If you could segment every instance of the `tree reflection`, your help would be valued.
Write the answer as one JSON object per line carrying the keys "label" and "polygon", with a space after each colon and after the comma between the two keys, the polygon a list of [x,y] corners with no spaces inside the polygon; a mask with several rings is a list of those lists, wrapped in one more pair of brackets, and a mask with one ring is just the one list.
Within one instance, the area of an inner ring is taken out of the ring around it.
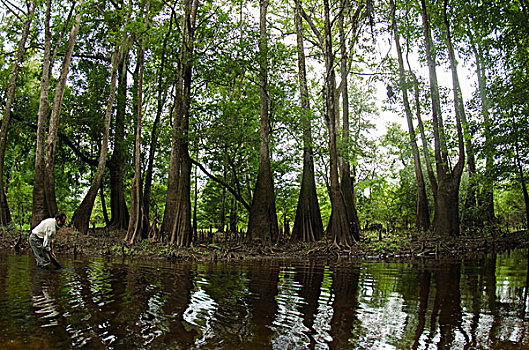
{"label": "tree reflection", "polygon": [[521,315],[522,319],[525,319],[527,315],[527,299],[529,296],[529,250],[526,252],[527,256],[527,270],[525,274],[525,286],[523,296]]}
{"label": "tree reflection", "polygon": [[170,279],[165,280],[164,286],[169,297],[163,308],[165,315],[171,315],[171,320],[165,333],[156,342],[164,345],[164,347],[188,348],[194,343],[195,339],[198,335],[198,331],[190,327],[184,319],[184,313],[190,301],[191,291],[193,287],[193,279],[195,275],[196,266],[190,266],[190,264],[181,263],[174,266],[174,271],[177,271],[177,275],[173,275]]}
{"label": "tree reflection", "polygon": [[316,262],[308,262],[307,265],[298,268],[295,275],[295,279],[301,287],[299,293],[302,300],[299,307],[299,311],[301,312],[303,319],[303,324],[306,328],[309,339],[309,347],[313,349],[316,343],[314,336],[317,332],[315,329],[314,324],[319,305],[319,300],[323,278],[323,270],[322,266],[316,266]]}
{"label": "tree reflection", "polygon": [[478,259],[471,262],[466,262],[463,266],[469,270],[462,273],[462,279],[465,278],[465,283],[461,282],[461,293],[468,296],[470,304],[468,308],[472,315],[472,316],[469,320],[468,330],[469,328],[470,339],[465,345],[464,349],[472,349],[476,347],[478,339],[477,336],[481,318],[481,309],[483,304],[481,298],[481,292],[483,289],[483,278],[480,278],[484,268],[480,268],[477,272],[473,267],[476,262],[479,267],[485,266],[485,262],[484,259]]}
{"label": "tree reflection", "polygon": [[251,334],[251,319],[245,299],[248,293],[248,279],[245,272],[237,265],[209,264],[205,267],[200,268],[195,283],[195,293],[202,295],[202,299],[207,298],[211,299],[209,305],[202,305],[204,312],[197,315],[196,324],[201,324],[202,339],[197,340],[198,346],[208,344],[223,344],[223,347],[236,349],[241,347]]}
{"label": "tree reflection", "polygon": [[519,252],[506,252],[499,256],[492,254],[487,261],[487,269],[485,272],[485,291],[492,320],[488,330],[488,343],[497,348],[505,349],[510,348],[519,348],[521,344],[526,345],[529,334],[529,326],[519,308],[524,303],[527,283],[527,257]]}
{"label": "tree reflection", "polygon": [[[419,274],[419,297],[418,320],[414,343],[412,348],[417,349],[424,345],[428,348],[431,344],[435,342],[438,349],[444,349],[463,348],[470,340],[468,335],[462,324],[463,320],[463,315],[461,303],[461,291],[460,287],[461,279],[461,262],[450,262],[448,261],[434,265],[426,271]],[[433,303],[430,308],[428,307],[429,295],[435,293]],[[423,330],[429,332],[424,339],[425,344],[421,344]],[[426,325],[428,308],[430,311],[430,323],[428,327]],[[432,279],[436,284],[431,284]]]}
{"label": "tree reflection", "polygon": [[278,293],[278,289],[279,261],[263,260],[256,263],[252,263],[247,266],[247,274],[249,281],[248,285],[250,294],[245,300],[248,306],[253,328],[252,334],[249,339],[245,339],[245,346],[251,347],[269,347],[274,333],[271,327],[277,310],[277,304],[275,298]]}
{"label": "tree reflection", "polygon": [[425,328],[426,322],[426,317],[428,306],[428,301],[430,293],[431,277],[431,272],[422,270],[418,272],[418,308],[417,313],[418,319],[414,337],[414,341],[412,349],[418,349],[420,340]]}
{"label": "tree reflection", "polygon": [[329,345],[333,348],[346,348],[350,347],[349,340],[353,335],[353,330],[358,336],[358,329],[354,330],[354,325],[358,320],[357,314],[358,306],[358,297],[360,272],[354,268],[345,268],[338,266],[333,269],[333,279],[332,288],[334,295],[333,307],[334,311],[331,321],[330,333],[332,340]]}
{"label": "tree reflection", "polygon": [[529,258],[526,251],[513,253],[491,254],[464,261],[428,260],[423,264],[385,263],[370,262],[361,264],[324,266],[313,262],[287,262],[276,260],[246,261],[240,264],[198,264],[185,262],[154,268],[148,264],[97,259],[70,261],[73,267],[58,271],[35,270],[27,256],[0,258],[0,324],[0,347],[43,344],[43,347],[132,348],[306,348],[361,349],[386,347],[420,349],[525,348],[529,338],[529,324],[526,319],[529,288]]}
{"label": "tree reflection", "polygon": [[432,320],[435,315],[436,311],[438,311],[439,322],[440,340],[438,344],[438,348],[443,349],[449,349],[454,347],[456,338],[456,330],[459,330],[466,340],[468,337],[461,326],[462,318],[460,286],[461,268],[461,263],[449,263],[441,268],[434,270],[434,276],[436,283],[437,291],[434,304],[434,311],[432,314]]}

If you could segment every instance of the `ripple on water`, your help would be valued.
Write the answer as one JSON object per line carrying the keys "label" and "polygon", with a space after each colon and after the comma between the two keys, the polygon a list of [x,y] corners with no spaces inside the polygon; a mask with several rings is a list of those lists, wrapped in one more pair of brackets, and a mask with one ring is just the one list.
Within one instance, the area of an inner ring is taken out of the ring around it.
{"label": "ripple on water", "polygon": [[58,309],[58,306],[55,299],[51,295],[48,286],[42,286],[42,294],[32,296],[32,304],[35,313],[38,317],[41,322],[40,327],[51,327],[59,325],[59,319],[58,319],[61,314]]}

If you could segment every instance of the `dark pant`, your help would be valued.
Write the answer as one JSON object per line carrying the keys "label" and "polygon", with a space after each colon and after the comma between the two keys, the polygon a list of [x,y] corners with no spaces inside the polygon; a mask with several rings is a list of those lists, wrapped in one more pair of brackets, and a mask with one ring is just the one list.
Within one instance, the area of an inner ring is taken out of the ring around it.
{"label": "dark pant", "polygon": [[43,247],[43,239],[39,238],[34,234],[31,234],[28,239],[30,245],[34,253],[37,264],[38,267],[45,268],[49,268],[50,262],[50,255],[48,251]]}

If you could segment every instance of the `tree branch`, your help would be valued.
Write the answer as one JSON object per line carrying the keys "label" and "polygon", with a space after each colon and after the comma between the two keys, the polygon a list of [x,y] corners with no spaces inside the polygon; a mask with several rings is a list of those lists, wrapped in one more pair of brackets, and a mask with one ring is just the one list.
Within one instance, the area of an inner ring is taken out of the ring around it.
{"label": "tree branch", "polygon": [[301,14],[302,16],[307,22],[311,28],[313,32],[316,36],[317,37],[320,44],[319,46],[322,47],[324,46],[324,39],[321,33],[311,19],[306,13],[302,7],[301,10]]}
{"label": "tree branch", "polygon": [[190,156],[191,163],[199,167],[209,178],[223,186],[245,207],[249,212],[250,210],[250,206],[246,201],[246,200],[239,195],[232,187],[221,179],[212,174],[201,164],[192,158]]}
{"label": "tree branch", "polygon": [[15,17],[17,17],[20,22],[23,23],[24,21],[16,11],[9,7],[11,6],[13,7],[20,12],[25,16],[27,16],[27,15],[24,11],[14,4],[7,0],[1,0],[0,2],[6,7],[8,11],[12,13]]}
{"label": "tree branch", "polygon": [[[72,150],[75,155],[79,157],[82,161],[91,166],[97,166],[99,161],[92,159],[86,155],[63,133],[59,132],[58,135],[59,139],[63,142]],[[26,121],[19,115],[13,115],[13,119],[17,120],[21,122],[27,126],[32,129],[37,130],[37,125]]]}

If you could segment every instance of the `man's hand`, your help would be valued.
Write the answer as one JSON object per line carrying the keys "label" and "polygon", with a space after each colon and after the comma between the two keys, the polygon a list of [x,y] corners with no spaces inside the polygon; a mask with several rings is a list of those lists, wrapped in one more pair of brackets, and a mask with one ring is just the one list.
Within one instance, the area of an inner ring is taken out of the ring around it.
{"label": "man's hand", "polygon": [[55,259],[56,261],[56,257],[55,254],[53,250],[51,250],[50,253],[51,258]]}

